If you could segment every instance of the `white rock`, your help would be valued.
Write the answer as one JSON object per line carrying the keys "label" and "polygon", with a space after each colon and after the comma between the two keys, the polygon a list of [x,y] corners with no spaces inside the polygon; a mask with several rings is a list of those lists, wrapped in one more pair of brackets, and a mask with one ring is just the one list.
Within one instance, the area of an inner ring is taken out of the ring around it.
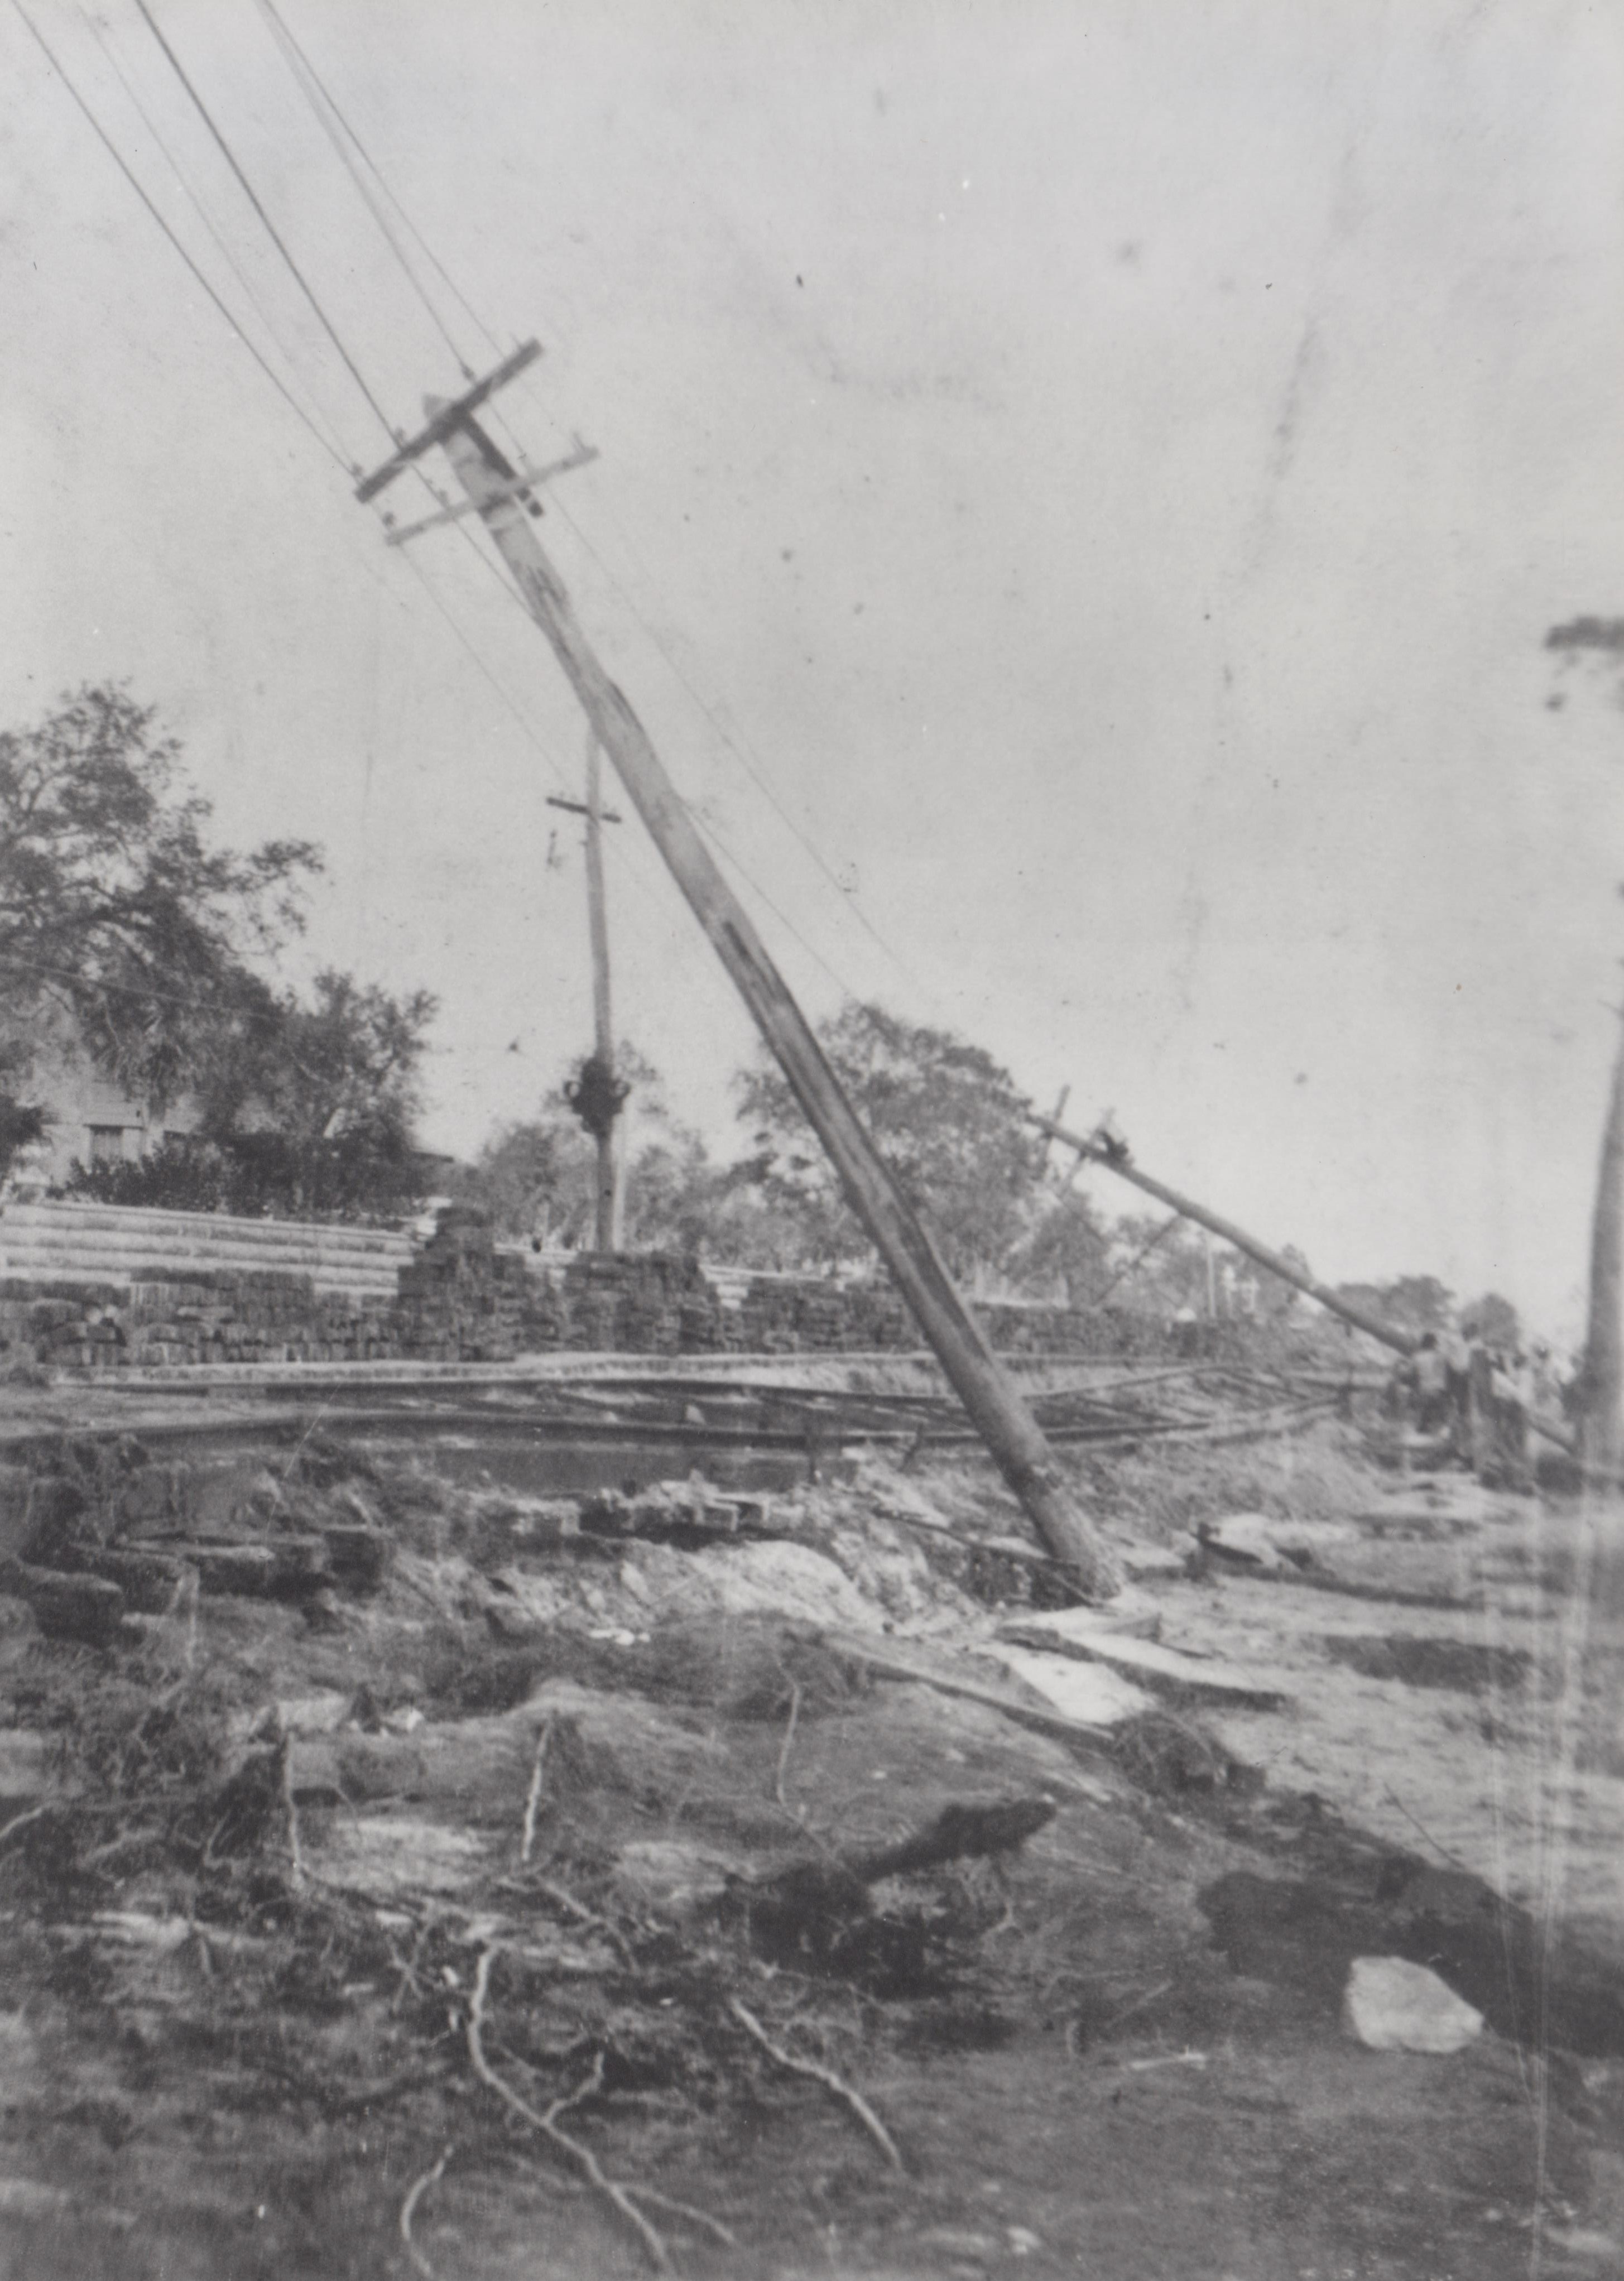
{"label": "white rock", "polygon": [[1126,1678],[1102,1663],[1080,1662],[1047,1653],[1003,1647],[990,1650],[1010,1673],[1040,1693],[1066,1717],[1102,1728],[1117,1725],[1154,1708],[1154,1699]]}
{"label": "white rock", "polygon": [[1344,1997],[1343,2019],[1346,2029],[1369,2048],[1451,2054],[1473,2041],[1482,2031],[1483,2015],[1457,1995],[1429,1968],[1396,1957],[1360,1957],[1353,1960]]}

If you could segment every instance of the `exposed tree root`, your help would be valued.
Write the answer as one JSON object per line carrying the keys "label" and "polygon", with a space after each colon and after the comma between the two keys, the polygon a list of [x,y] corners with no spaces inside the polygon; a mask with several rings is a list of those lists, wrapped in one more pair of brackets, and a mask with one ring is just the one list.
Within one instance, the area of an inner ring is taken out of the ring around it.
{"label": "exposed tree root", "polygon": [[726,2237],[717,2223],[655,2191],[628,2186],[608,2177],[588,2148],[559,2127],[557,2117],[593,2093],[602,2084],[603,2060],[599,2053],[588,2076],[572,2092],[554,2100],[544,2110],[536,2108],[505,2084],[489,2062],[483,2043],[491,1967],[497,1950],[488,1946],[480,1952],[467,2024],[468,2050],[477,2076],[505,2104],[553,2145],[637,2233],[656,2270],[665,2273],[674,2270],[665,2238],[636,2205],[634,2196],[642,2192],[649,2201],[669,2208]]}
{"label": "exposed tree root", "polygon": [[791,1751],[793,1745],[802,1697],[799,1683],[792,1682],[791,1699],[785,1736],[777,1765],[775,1779],[775,1795],[777,1804],[787,1813],[791,1812],[785,1793],[785,1779]]}
{"label": "exposed tree root", "polygon": [[831,2068],[791,2053],[774,2041],[756,2016],[736,1997],[730,1999],[728,2008],[731,2014],[782,2068],[816,2080],[848,2107],[884,2153],[889,2165],[899,2172],[905,2172],[905,2163],[887,2129],[868,2101]]}
{"label": "exposed tree root", "polygon": [[531,1776],[522,1817],[520,1860],[522,1867],[529,1865],[534,1847],[537,1814],[542,1797],[546,1756],[552,1731],[552,1722],[549,1719],[540,1728],[537,1736]]}
{"label": "exposed tree root", "polygon": [[398,2220],[398,2230],[405,2250],[415,2270],[428,2281],[435,2281],[434,2269],[426,2257],[414,2242],[412,2233],[413,2218],[421,2198],[443,2177],[452,2150],[449,2143],[434,2164],[414,2181],[402,2201]]}
{"label": "exposed tree root", "polygon": [[304,1891],[306,1881],[301,1847],[298,1819],[292,1785],[292,1757],[291,1738],[284,1734],[280,1747],[280,1788],[286,1817],[290,1885],[295,1892]]}

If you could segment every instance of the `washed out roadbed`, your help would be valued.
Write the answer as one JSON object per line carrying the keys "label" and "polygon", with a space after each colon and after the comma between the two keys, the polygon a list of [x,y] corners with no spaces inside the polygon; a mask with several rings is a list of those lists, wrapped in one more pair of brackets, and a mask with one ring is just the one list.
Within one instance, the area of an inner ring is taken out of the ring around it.
{"label": "washed out roadbed", "polygon": [[[545,1499],[315,1435],[191,1465],[124,1441],[44,1435],[12,1475],[0,1591],[0,2274],[181,2281],[278,2276],[1100,2274],[1122,2281],[1400,2281],[1624,2272],[1624,1746],[1611,1516],[1377,1472],[1351,1427],[1323,1422],[1288,1442],[1079,1459],[1082,1486],[1138,1574],[1109,1616],[1078,1608],[982,1467],[821,1452],[822,1479],[769,1496],[693,1480]],[[1370,2048],[1344,2021],[1351,1968],[1373,1957],[1422,1967],[1482,2019],[1451,2051]]]}

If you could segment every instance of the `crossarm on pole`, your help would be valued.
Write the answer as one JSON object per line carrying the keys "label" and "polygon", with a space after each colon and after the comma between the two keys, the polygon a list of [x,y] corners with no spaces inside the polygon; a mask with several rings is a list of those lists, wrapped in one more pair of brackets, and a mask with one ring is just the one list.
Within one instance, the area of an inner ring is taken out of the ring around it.
{"label": "crossarm on pole", "polygon": [[540,344],[532,337],[458,398],[437,406],[418,434],[399,443],[396,452],[356,486],[355,496],[362,504],[370,501],[420,457],[443,442],[495,392],[542,356]]}

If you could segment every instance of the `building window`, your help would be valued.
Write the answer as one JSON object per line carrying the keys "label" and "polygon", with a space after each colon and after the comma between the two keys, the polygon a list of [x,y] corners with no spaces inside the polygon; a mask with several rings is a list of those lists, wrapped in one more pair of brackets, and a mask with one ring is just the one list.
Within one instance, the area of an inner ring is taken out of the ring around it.
{"label": "building window", "polygon": [[91,1165],[120,1162],[124,1159],[124,1127],[120,1125],[90,1125],[89,1129],[90,1148],[89,1159]]}

